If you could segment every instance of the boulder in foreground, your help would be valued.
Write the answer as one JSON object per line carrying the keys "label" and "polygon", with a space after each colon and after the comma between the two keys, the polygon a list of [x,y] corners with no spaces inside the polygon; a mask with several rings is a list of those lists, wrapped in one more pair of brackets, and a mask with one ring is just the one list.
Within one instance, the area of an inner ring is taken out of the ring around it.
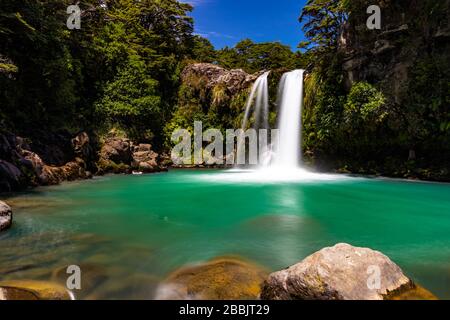
{"label": "boulder in foreground", "polygon": [[73,298],[72,293],[64,287],[58,284],[43,281],[21,280],[9,281],[0,282],[0,300],[72,300]]}
{"label": "boulder in foreground", "polygon": [[267,272],[259,267],[245,261],[235,258],[226,258],[218,258],[204,264],[180,269],[171,275],[159,288],[157,294],[156,299],[161,300],[254,300],[258,299],[261,291],[261,285],[267,277]]}
{"label": "boulder in foreground", "polygon": [[[282,271],[272,273],[264,284],[261,298],[267,300],[374,300],[401,299],[413,292],[414,299],[428,299],[435,298],[432,294],[425,290],[416,286],[409,278],[404,275],[401,269],[386,256],[379,252],[366,248],[359,248],[346,244],[339,244],[333,247],[323,249],[306,258],[301,262]],[[426,291],[427,295],[419,294]]]}

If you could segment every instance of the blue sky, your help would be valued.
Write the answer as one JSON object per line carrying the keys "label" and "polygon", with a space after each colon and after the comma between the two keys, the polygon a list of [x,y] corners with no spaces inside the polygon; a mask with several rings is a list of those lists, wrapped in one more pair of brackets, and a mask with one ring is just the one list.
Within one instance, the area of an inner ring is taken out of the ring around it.
{"label": "blue sky", "polygon": [[192,4],[194,8],[192,15],[195,21],[195,32],[209,39],[217,49],[223,48],[225,46],[233,46],[242,39],[249,38],[256,42],[279,41],[290,46],[295,50],[297,46],[304,38],[298,18],[306,0],[183,0]]}

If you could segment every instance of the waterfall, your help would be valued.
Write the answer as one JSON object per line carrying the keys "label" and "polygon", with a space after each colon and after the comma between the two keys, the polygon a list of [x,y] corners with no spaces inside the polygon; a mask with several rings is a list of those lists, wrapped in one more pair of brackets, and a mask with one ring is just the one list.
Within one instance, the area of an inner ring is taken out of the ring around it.
{"label": "waterfall", "polygon": [[252,88],[251,93],[247,101],[245,113],[242,125],[243,130],[246,130],[251,118],[251,113],[253,105],[254,107],[254,122],[253,127],[256,129],[266,129],[269,127],[268,120],[269,105],[268,82],[268,78],[270,71],[261,75],[255,82]]}
{"label": "waterfall", "polygon": [[300,166],[301,162],[301,136],[302,124],[303,88],[303,80],[304,70],[294,70],[283,75],[280,83],[279,92],[279,116],[278,121],[279,137],[272,166],[276,167],[291,168],[296,168]]}
{"label": "waterfall", "polygon": [[[301,161],[301,141],[302,119],[301,121],[303,98],[303,80],[304,70],[294,70],[283,75],[280,81],[277,100],[279,108],[278,125],[278,130],[275,141],[266,147],[260,147],[260,154],[259,158],[261,167],[280,168],[299,168]],[[269,111],[268,82],[268,76],[270,72],[265,72],[255,81],[248,99],[246,105],[244,118],[242,124],[242,129],[245,131],[248,127],[253,115],[253,129],[268,129],[269,125],[268,121]]]}
{"label": "waterfall", "polygon": [[[278,92],[277,103],[279,107],[278,114],[278,128],[276,136],[271,139],[272,145],[269,145],[265,156],[260,157],[260,168],[245,170],[239,168],[218,174],[214,177],[208,176],[208,180],[223,181],[232,181],[262,183],[295,182],[305,182],[322,180],[326,181],[340,179],[345,179],[345,177],[325,174],[320,174],[301,168],[302,154],[301,140],[302,126],[303,92],[304,70],[294,70],[283,75],[280,81]],[[268,98],[267,77],[269,73],[265,73],[255,82],[246,106],[245,116],[243,122],[243,128],[246,129],[250,121],[250,115],[255,101],[255,117],[254,128],[261,128],[260,125],[265,126],[268,113]]]}

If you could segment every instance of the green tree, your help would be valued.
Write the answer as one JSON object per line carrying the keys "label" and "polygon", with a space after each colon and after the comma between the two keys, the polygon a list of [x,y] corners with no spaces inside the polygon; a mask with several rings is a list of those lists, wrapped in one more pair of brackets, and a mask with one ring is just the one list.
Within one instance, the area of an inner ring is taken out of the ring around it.
{"label": "green tree", "polygon": [[215,62],[216,58],[216,52],[214,48],[214,47],[209,40],[200,36],[196,35],[193,39],[192,57],[195,61],[202,62],[206,62],[211,63]]}
{"label": "green tree", "polygon": [[303,30],[308,40],[299,45],[304,48],[312,47],[319,51],[324,50],[333,50],[337,49],[338,41],[339,37],[348,18],[348,11],[349,1],[345,0],[308,0],[302,11],[299,21],[303,24]]}
{"label": "green tree", "polygon": [[255,43],[249,39],[246,39],[239,42],[235,47],[231,49],[227,47],[217,52],[217,63],[226,68],[240,68],[250,73],[254,73],[263,70],[268,70],[281,68],[294,69],[299,66],[301,61],[299,54],[292,52],[289,46],[284,45],[278,42],[259,43]]}

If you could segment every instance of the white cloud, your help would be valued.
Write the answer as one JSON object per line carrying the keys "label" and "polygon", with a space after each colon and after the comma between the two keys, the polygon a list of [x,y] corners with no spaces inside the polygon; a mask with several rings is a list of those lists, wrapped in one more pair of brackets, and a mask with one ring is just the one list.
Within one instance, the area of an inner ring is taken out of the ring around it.
{"label": "white cloud", "polygon": [[212,37],[219,38],[236,39],[236,37],[232,35],[219,33],[220,32],[210,31],[197,30],[196,34],[203,37],[208,38],[214,38]]}

